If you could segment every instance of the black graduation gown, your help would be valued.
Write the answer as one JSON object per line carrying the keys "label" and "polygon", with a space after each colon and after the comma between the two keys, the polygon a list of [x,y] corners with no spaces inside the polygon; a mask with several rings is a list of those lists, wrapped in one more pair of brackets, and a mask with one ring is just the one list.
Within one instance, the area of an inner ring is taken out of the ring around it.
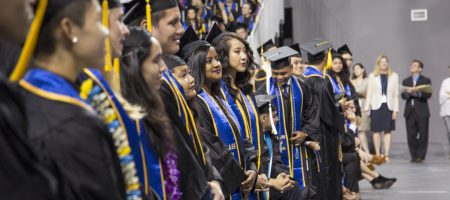
{"label": "black graduation gown", "polygon": [[340,115],[339,104],[335,99],[331,83],[329,82],[328,78],[324,78],[316,76],[310,76],[305,79],[305,83],[310,87],[313,98],[313,102],[315,103],[316,112],[320,115],[320,126],[319,131],[309,136],[320,142],[321,148],[320,154],[321,160],[320,175],[318,193],[320,199],[328,200],[337,199],[342,199],[341,176],[341,164],[339,160],[339,132],[343,130],[344,126],[342,121],[343,119]]}
{"label": "black graduation gown", "polygon": [[6,77],[0,76],[0,160],[2,160],[0,167],[0,189],[1,199],[8,200],[15,200],[32,198],[37,200],[50,199],[56,199],[57,191],[57,185],[56,180],[52,174],[40,164],[34,153],[29,146],[26,137],[26,127],[27,127],[25,115],[23,108],[23,102],[15,87],[10,85]]}
{"label": "black graduation gown", "polygon": [[123,200],[125,197],[125,188],[124,181],[116,151],[112,142],[112,138],[103,122],[99,120],[95,114],[89,112],[83,108],[76,105],[50,100],[25,91],[23,95],[28,124],[28,138],[32,147],[37,154],[40,160],[57,178],[59,183],[60,199],[70,200],[73,199],[94,199]]}
{"label": "black graduation gown", "polygon": [[167,83],[163,82],[161,89],[161,94],[165,104],[165,108],[169,118],[170,118],[176,142],[177,142],[176,146],[178,159],[177,161],[180,172],[180,189],[182,193],[182,199],[190,200],[191,199],[201,199],[207,191],[209,187],[207,183],[209,181],[215,180],[222,181],[221,176],[215,167],[211,165],[211,159],[209,155],[210,151],[208,148],[203,147],[206,160],[206,166],[202,160],[201,155],[195,153],[195,145],[191,138],[187,132],[178,113],[176,101],[174,95],[171,91]]}
{"label": "black graduation gown", "polygon": [[[320,141],[317,136],[320,127],[319,122],[319,116],[317,111],[316,104],[314,104],[314,100],[311,89],[309,87],[304,81],[299,80],[293,76],[291,78],[291,88],[295,78],[298,82],[302,90],[303,94],[302,118],[301,125],[301,131],[309,135],[306,140],[313,141]],[[304,170],[306,174],[304,174],[307,187],[302,193],[302,198],[304,199],[313,198],[317,191],[318,179],[319,178],[318,171],[317,159],[314,151],[308,148],[305,148],[308,155],[306,160],[306,156],[302,156],[303,160],[304,159],[303,163],[308,163],[308,168]],[[293,107],[290,101],[289,96],[283,94],[283,100],[284,110],[288,111],[286,117],[286,121],[287,129],[288,133],[288,137],[291,138],[293,129],[291,112],[290,112]],[[259,81],[255,81],[255,87],[260,91],[258,92],[266,93],[266,79]],[[283,163],[281,160],[281,153],[279,160]],[[293,91],[290,88],[289,91]]]}
{"label": "black graduation gown", "polygon": [[[234,157],[227,147],[218,136],[216,136],[214,132],[213,120],[204,101],[197,97],[195,97],[191,102],[191,109],[195,112],[197,127],[199,129],[204,145],[210,149],[210,155],[212,163],[219,172],[223,180],[223,184],[222,187],[224,195],[227,196],[231,195],[240,185],[244,178],[244,172],[238,161]],[[237,130],[238,128],[236,124],[232,124],[233,129]],[[240,155],[245,155],[242,151]]]}

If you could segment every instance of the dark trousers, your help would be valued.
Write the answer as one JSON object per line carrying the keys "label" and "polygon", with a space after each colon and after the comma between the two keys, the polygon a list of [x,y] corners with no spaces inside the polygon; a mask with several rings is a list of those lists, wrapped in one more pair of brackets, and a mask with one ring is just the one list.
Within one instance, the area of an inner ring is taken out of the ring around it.
{"label": "dark trousers", "polygon": [[358,183],[360,175],[361,175],[360,160],[356,152],[351,152],[349,153],[343,153],[343,159],[344,177],[344,181],[343,185],[347,188],[352,192],[359,192],[359,187]]}
{"label": "dark trousers", "polygon": [[412,159],[420,158],[421,159],[425,159],[427,150],[428,142],[428,138],[429,122],[429,118],[422,118],[418,117],[416,111],[412,109],[410,113],[406,119],[407,137],[408,143],[409,148]]}

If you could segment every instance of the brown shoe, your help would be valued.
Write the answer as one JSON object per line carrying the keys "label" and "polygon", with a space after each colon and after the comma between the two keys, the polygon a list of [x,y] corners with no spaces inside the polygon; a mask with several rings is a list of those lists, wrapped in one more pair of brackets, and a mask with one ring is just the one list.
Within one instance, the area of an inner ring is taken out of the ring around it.
{"label": "brown shoe", "polygon": [[375,164],[379,166],[381,165],[386,161],[384,156],[378,155],[373,155],[373,157],[371,161],[369,162]]}

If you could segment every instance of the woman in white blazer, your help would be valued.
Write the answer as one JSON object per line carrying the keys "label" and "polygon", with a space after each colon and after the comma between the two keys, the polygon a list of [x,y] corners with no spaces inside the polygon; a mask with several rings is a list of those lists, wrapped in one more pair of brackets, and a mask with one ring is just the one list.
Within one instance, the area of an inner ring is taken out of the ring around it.
{"label": "woman in white blazer", "polygon": [[371,129],[373,132],[373,139],[375,147],[376,155],[380,155],[381,145],[381,132],[384,132],[383,140],[384,142],[384,156],[386,157],[386,161],[389,162],[389,152],[391,140],[391,131],[395,130],[395,121],[397,117],[399,109],[399,93],[398,76],[396,72],[392,72],[389,62],[388,57],[384,55],[380,55],[377,59],[374,71],[369,75],[367,95],[366,103],[364,109],[368,113],[370,110],[371,124]]}

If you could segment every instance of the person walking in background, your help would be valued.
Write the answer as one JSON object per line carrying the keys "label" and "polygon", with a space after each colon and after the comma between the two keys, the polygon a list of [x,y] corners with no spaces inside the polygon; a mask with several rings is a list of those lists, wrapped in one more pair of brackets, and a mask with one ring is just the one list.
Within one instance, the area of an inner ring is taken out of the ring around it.
{"label": "person walking in background", "polygon": [[411,162],[421,163],[425,159],[428,143],[428,134],[430,113],[427,100],[431,97],[431,93],[419,91],[416,86],[431,85],[431,79],[421,75],[424,66],[420,60],[413,60],[410,66],[411,76],[403,80],[402,84],[406,89],[401,93],[402,99],[406,100],[404,115],[406,122],[407,136],[408,144],[411,156],[412,157]]}
{"label": "person walking in background", "polygon": [[[363,63],[358,63],[353,66],[353,73],[351,78],[351,82],[354,86],[359,98],[359,105],[363,106],[366,102],[367,91],[368,87],[368,79],[367,74],[365,68],[362,64]],[[360,122],[358,126],[358,138],[360,139],[362,148],[364,151],[369,152],[368,141],[367,142],[366,132],[370,130],[370,119],[366,112],[362,112],[361,114],[361,118]]]}
{"label": "person walking in background", "polygon": [[[449,145],[450,143],[450,77],[449,77],[445,79],[444,80],[441,86],[439,96],[440,110],[440,114],[444,121],[447,131],[448,138],[449,140]],[[450,74],[450,65],[448,68]]]}
{"label": "person walking in background", "polygon": [[[395,130],[395,121],[397,117],[399,109],[399,94],[398,77],[397,73],[393,72],[389,63],[388,57],[384,55],[378,56],[374,70],[369,76],[367,96],[366,103],[364,109],[368,113],[370,110],[371,124],[371,129],[373,132],[373,137],[376,155],[380,155],[381,145],[381,139],[384,141],[384,155],[388,163],[390,161],[389,154],[391,139],[391,131]],[[381,132],[385,132],[382,139],[381,136]]]}

